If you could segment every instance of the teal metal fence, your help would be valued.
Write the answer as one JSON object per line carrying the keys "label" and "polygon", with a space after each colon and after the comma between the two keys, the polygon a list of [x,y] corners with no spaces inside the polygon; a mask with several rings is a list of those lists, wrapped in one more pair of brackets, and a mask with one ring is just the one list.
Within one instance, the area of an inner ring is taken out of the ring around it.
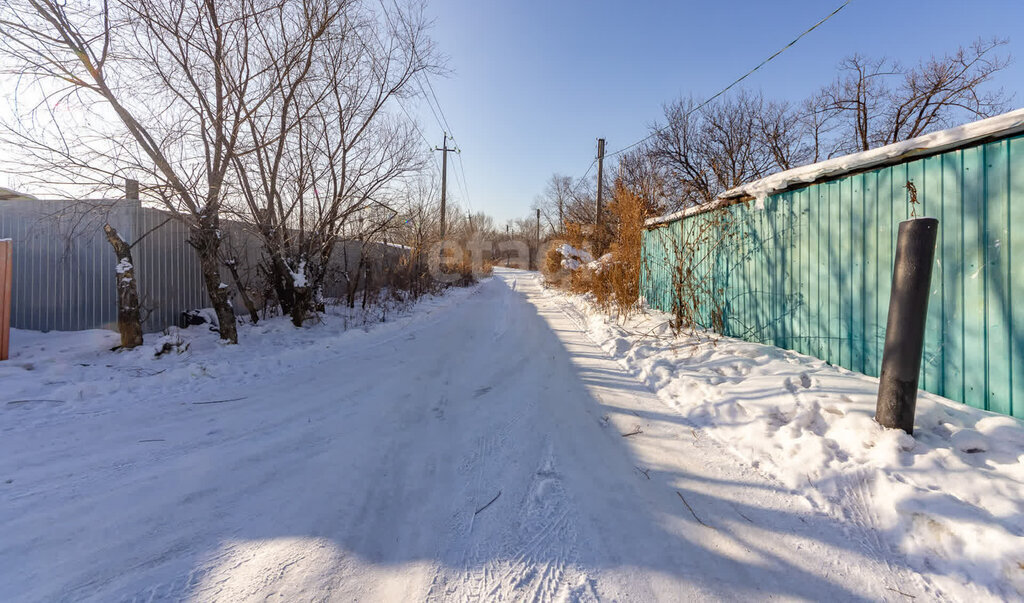
{"label": "teal metal fence", "polygon": [[[1024,418],[1024,263],[1013,269],[1014,255],[1024,253],[1024,136],[1016,136],[844,177],[767,197],[761,210],[751,202],[739,203],[653,227],[645,233],[643,291],[649,305],[669,312],[673,306],[673,270],[680,247],[694,231],[710,231],[697,246],[683,250],[695,272],[691,278],[705,279],[704,298],[699,300],[701,324],[712,326],[712,312],[719,312],[722,334],[794,350],[867,375],[879,375],[898,223],[912,214],[936,217],[940,221],[920,388],[980,408]],[[905,182],[914,182],[920,202],[912,211]]]}

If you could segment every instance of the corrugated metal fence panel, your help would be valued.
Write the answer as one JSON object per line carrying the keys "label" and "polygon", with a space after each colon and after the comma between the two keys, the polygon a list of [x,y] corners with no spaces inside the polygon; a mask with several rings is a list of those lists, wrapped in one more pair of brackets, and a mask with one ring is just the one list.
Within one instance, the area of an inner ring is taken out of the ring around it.
{"label": "corrugated metal fence panel", "polygon": [[714,298],[702,300],[701,323],[710,326],[712,309],[722,310],[723,334],[792,349],[868,375],[878,376],[883,348],[897,227],[912,214],[905,182],[914,182],[921,202],[914,211],[940,220],[921,378],[922,389],[981,408],[1024,418],[1024,270],[1013,270],[1009,258],[1024,251],[1024,137],[1019,136],[846,177],[769,197],[762,210],[744,203],[647,230],[644,240],[646,269],[642,287],[649,305],[671,312],[673,249],[689,230],[698,229],[727,212],[736,225],[737,236],[713,242],[715,248],[686,250],[695,257],[710,253],[709,272],[695,277],[712,279]]}
{"label": "corrugated metal fence panel", "polygon": [[150,332],[159,331],[170,325],[176,324],[182,311],[209,305],[197,256],[194,250],[188,243],[189,232],[187,227],[177,220],[171,219],[168,213],[156,208],[137,208],[135,236],[145,235],[133,250],[141,305],[146,313],[143,331]]}
{"label": "corrugated metal fence panel", "polygon": [[[68,330],[104,327],[116,322],[111,266],[115,263],[113,254],[98,228],[94,213],[72,203],[56,201],[0,201],[0,237],[14,239],[14,273],[12,315],[12,327],[39,330]],[[131,229],[131,224],[125,213],[113,208],[110,212],[112,223],[119,229]],[[101,283],[102,275],[109,283]]]}
{"label": "corrugated metal fence panel", "polygon": [[[159,209],[142,207],[137,200],[78,201],[0,201],[0,238],[14,239],[14,273],[11,327],[45,331],[54,330],[115,329],[117,317],[115,272],[116,258],[101,228],[108,220],[129,243],[143,236],[132,248],[146,332],[155,332],[177,323],[182,311],[209,306],[197,256],[188,242],[188,228]],[[261,288],[262,277],[259,266],[264,254],[259,239],[241,223],[223,220],[222,256],[236,256],[243,286]],[[355,272],[365,248],[359,241],[339,241],[331,260],[331,270],[323,286],[328,297],[342,297],[347,290],[347,275]],[[379,271],[383,262],[397,263],[403,253],[376,243],[365,246],[368,261]],[[228,270],[223,267],[220,278],[233,289],[237,288]],[[239,295],[233,302],[240,317],[246,313]],[[262,307],[262,295],[254,295],[256,304]]]}
{"label": "corrugated metal fence panel", "polygon": [[15,271],[11,327],[43,331],[116,328],[117,312],[114,266],[117,260],[102,231],[103,224],[109,222],[125,240],[133,241],[144,233],[150,233],[132,249],[145,318],[144,331],[153,332],[175,323],[182,310],[204,306],[205,296],[195,254],[187,244],[187,229],[177,221],[168,221],[166,213],[128,201],[0,201],[0,238],[13,238]]}

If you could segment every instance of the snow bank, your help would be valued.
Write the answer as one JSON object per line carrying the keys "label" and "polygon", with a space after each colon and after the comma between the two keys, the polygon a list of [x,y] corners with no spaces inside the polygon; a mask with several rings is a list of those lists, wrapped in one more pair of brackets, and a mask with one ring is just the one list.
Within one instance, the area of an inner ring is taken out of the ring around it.
{"label": "snow bank", "polygon": [[[412,306],[394,305],[365,311],[330,305],[315,326],[296,329],[287,317],[268,318],[257,325],[239,324],[239,345],[224,346],[206,323],[185,329],[169,328],[166,333],[145,334],[143,347],[111,353],[120,342],[117,332],[106,330],[43,333],[11,328],[10,360],[0,363],[0,410],[24,410],[23,415],[4,414],[5,428],[27,429],[37,422],[45,423],[75,414],[107,413],[124,405],[161,405],[203,391],[224,379],[233,386],[250,382],[260,377],[325,362],[329,356],[362,342],[371,329],[375,332],[400,332],[412,321],[453,304],[473,293],[475,287],[448,289],[443,296],[426,296]],[[218,322],[212,308],[192,312],[214,326]]]}
{"label": "snow bank", "polygon": [[753,182],[726,191],[714,202],[647,220],[648,226],[669,222],[735,202],[739,198],[754,197],[757,209],[763,209],[766,198],[773,194],[801,184],[807,184],[826,178],[834,178],[853,171],[863,170],[912,159],[917,156],[936,153],[964,146],[995,136],[1009,136],[1024,132],[1024,107],[1001,115],[881,147],[783,171]]}
{"label": "snow bank", "polygon": [[664,314],[648,313],[621,325],[611,323],[582,297],[566,297],[566,306],[580,317],[591,337],[692,425],[713,436],[744,461],[778,480],[785,488],[802,493],[818,510],[866,527],[879,538],[865,545],[901,554],[910,566],[933,580],[955,600],[1019,598],[1024,594],[1024,424],[1016,419],[979,410],[924,392],[919,396],[915,436],[883,428],[873,421],[877,379],[828,365],[820,360],[772,347],[709,335],[673,337]]}

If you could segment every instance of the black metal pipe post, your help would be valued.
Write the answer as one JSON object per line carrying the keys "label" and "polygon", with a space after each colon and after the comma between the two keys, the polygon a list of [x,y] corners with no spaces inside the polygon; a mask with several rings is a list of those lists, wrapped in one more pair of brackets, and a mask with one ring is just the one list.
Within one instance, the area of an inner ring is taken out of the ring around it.
{"label": "black metal pipe post", "polygon": [[909,434],[913,433],[916,402],[922,357],[932,269],[939,221],[933,218],[918,218],[901,222],[899,226],[893,276],[876,410],[876,421],[885,427],[902,429]]}

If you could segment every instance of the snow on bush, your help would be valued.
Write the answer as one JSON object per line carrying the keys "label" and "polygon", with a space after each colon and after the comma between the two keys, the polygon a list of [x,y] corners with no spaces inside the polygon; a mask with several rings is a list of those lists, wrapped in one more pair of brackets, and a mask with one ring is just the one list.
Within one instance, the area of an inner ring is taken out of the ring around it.
{"label": "snow on bush", "polygon": [[913,568],[937,582],[949,594],[958,593],[966,599],[983,597],[1018,598],[1024,594],[1024,423],[922,392],[918,401],[915,435],[881,427],[873,420],[878,380],[836,367],[814,358],[762,344],[749,343],[708,333],[673,336],[666,315],[648,312],[619,327],[580,296],[568,297],[567,307],[585,320],[589,335],[693,426],[702,429],[750,465],[778,480],[785,488],[801,492],[813,507],[883,535],[883,542],[868,544],[899,551]]}
{"label": "snow on bush", "polygon": [[185,353],[189,349],[189,345],[182,336],[179,327],[168,327],[157,341],[153,349],[156,358],[173,351],[179,354]]}
{"label": "snow on bush", "polygon": [[556,248],[563,257],[561,262],[561,266],[566,269],[572,271],[578,270],[585,265],[594,261],[593,256],[588,252],[582,249],[578,249],[567,243],[563,243]]}
{"label": "snow on bush", "polygon": [[306,261],[301,259],[296,270],[291,272],[291,275],[295,288],[302,288],[307,286],[306,266]]}

